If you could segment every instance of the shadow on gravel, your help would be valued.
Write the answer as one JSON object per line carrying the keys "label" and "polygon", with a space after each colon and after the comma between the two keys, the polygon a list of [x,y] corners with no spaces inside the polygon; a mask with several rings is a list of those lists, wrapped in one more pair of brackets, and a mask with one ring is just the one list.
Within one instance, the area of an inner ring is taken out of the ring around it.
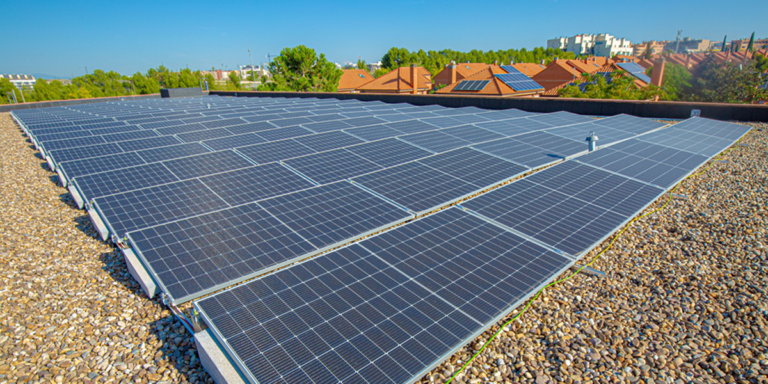
{"label": "shadow on gravel", "polygon": [[80,210],[70,193],[61,193],[63,194],[59,194],[60,201],[64,203],[70,207],[75,209]]}
{"label": "shadow on gravel", "polygon": [[89,214],[85,214],[74,218],[74,222],[77,224],[76,228],[81,231],[88,236],[94,238],[101,240],[99,235],[95,228],[93,227]]}
{"label": "shadow on gravel", "polygon": [[[185,375],[190,383],[207,382],[209,377],[205,371],[201,367],[194,340],[192,336],[175,316],[169,315],[148,324],[149,340],[153,336],[163,344],[155,348],[157,351],[154,357],[156,365],[161,366],[163,365],[162,361],[174,367],[184,378]],[[180,377],[169,379],[172,381],[183,381]],[[147,372],[157,374],[157,372],[152,372],[154,367],[149,367]],[[158,379],[158,377],[152,377]]]}

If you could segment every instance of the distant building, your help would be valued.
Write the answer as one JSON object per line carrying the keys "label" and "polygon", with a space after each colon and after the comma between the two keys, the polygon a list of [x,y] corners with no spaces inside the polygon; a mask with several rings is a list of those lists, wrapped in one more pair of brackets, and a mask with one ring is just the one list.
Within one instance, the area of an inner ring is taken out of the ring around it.
{"label": "distant building", "polygon": [[251,79],[251,71],[253,71],[256,77],[257,81],[260,76],[269,76],[269,70],[263,64],[262,66],[256,65],[247,65],[239,66],[240,70],[240,74],[242,79],[247,79],[245,78]]}
{"label": "distant building", "polygon": [[643,41],[642,43],[638,43],[633,45],[633,56],[641,56],[645,55],[649,42],[651,46],[651,54],[660,54],[664,51],[664,47],[670,42],[668,41],[655,41]]}
{"label": "distant building", "polygon": [[347,70],[344,70],[339,82],[337,91],[343,93],[359,93],[358,88],[374,80],[374,78],[366,69],[351,69]]}
{"label": "distant building", "polygon": [[0,74],[0,78],[5,78],[9,80],[17,88],[21,90],[24,86],[30,89],[33,89],[36,82],[35,77],[31,75],[21,74]]}
{"label": "distant building", "polygon": [[395,69],[379,77],[372,81],[357,88],[360,93],[396,93],[427,94],[432,88],[431,73],[423,67],[419,67],[414,64],[410,67],[404,67]]}
{"label": "distant building", "polygon": [[581,34],[570,37],[560,37],[553,39],[547,40],[547,48],[560,49],[567,52],[572,52],[577,55],[581,55],[585,54],[598,56],[609,57],[616,55],[631,55],[633,51],[631,42],[623,38],[618,38],[609,34]]}
{"label": "distant building", "polygon": [[380,61],[373,63],[367,63],[368,70],[370,73],[374,73],[374,72],[382,67],[382,62]]}

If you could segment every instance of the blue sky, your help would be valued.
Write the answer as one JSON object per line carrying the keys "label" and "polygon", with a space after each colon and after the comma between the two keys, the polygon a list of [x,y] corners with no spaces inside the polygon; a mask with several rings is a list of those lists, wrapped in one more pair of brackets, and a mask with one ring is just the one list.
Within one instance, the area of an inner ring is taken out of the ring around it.
{"label": "blue sky", "polygon": [[248,62],[248,48],[252,51],[254,64],[266,61],[265,54],[277,55],[282,48],[303,44],[325,54],[330,60],[340,63],[357,60],[378,61],[389,48],[395,46],[416,49],[489,50],[543,46],[549,38],[585,33],[609,33],[635,41],[673,39],[680,28],[685,36],[721,41],[726,33],[731,38],[747,37],[754,31],[757,37],[768,37],[768,24],[764,21],[768,10],[768,0],[740,1],[736,11],[723,2],[697,1],[590,2],[555,0],[531,1],[389,1],[379,2],[261,1],[239,2],[215,1],[197,2],[90,1],[50,2],[23,0],[3,3],[0,17],[3,33],[0,73],[41,73],[64,77],[78,76],[95,69],[113,70],[129,75],[162,64],[170,68],[209,69],[213,66],[231,69]]}

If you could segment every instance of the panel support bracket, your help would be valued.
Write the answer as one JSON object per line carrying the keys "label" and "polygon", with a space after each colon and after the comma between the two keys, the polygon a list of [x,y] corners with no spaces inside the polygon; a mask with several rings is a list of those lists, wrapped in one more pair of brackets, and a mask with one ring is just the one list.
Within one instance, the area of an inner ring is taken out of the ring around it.
{"label": "panel support bracket", "polygon": [[574,264],[569,268],[573,271],[582,271],[580,272],[592,276],[604,278],[606,277],[606,273],[602,271],[591,268],[592,267],[583,266],[579,264]]}

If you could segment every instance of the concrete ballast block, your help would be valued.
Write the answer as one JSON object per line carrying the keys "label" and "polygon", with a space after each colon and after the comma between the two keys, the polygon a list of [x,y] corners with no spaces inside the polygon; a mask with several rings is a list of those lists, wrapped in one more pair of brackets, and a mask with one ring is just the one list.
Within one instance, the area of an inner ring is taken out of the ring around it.
{"label": "concrete ballast block", "polygon": [[203,367],[217,384],[244,384],[246,383],[212,337],[208,329],[195,333],[194,337],[200,361]]}
{"label": "concrete ballast block", "polygon": [[128,248],[120,248],[123,254],[128,268],[132,276],[140,285],[149,298],[153,298],[157,294],[158,290],[157,286],[152,278],[144,266],[132,250]]}

